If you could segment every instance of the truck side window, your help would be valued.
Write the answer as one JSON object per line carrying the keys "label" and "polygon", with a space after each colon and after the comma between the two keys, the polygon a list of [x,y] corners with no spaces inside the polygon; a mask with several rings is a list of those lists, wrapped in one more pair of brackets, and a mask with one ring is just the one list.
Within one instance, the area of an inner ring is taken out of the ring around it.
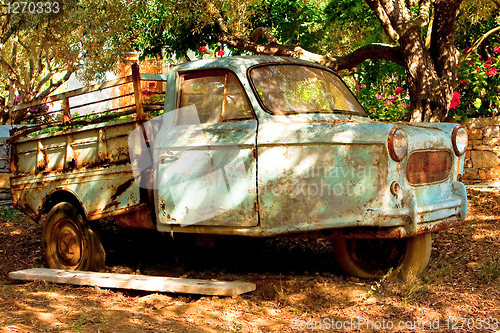
{"label": "truck side window", "polygon": [[228,120],[249,119],[254,117],[246,94],[236,76],[229,71],[217,70],[211,71],[198,71],[181,75],[180,86],[180,101],[179,108],[195,104],[198,115],[185,112],[180,112],[177,123],[181,125],[194,124],[198,123],[196,116],[199,118],[199,123],[214,123]]}
{"label": "truck side window", "polygon": [[224,120],[250,119],[254,117],[253,116],[252,110],[246,94],[241,84],[236,76],[232,73],[228,71],[227,78],[227,89],[225,97],[225,101],[223,117]]}

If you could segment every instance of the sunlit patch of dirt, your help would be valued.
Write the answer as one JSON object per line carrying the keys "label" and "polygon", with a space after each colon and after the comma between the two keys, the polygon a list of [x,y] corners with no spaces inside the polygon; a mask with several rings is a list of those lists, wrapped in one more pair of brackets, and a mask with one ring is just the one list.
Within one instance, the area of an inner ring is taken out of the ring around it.
{"label": "sunlit patch of dirt", "polygon": [[[254,332],[323,332],[325,328],[317,325],[366,322],[366,326],[336,331],[383,332],[430,332],[429,325],[439,323],[439,332],[490,332],[500,330],[500,321],[495,328],[495,320],[500,320],[500,278],[499,207],[500,191],[496,189],[469,189],[469,213],[464,225],[435,234],[431,260],[423,276],[405,281],[385,280],[364,280],[343,276],[335,265],[329,241],[290,239],[269,240],[223,239],[207,242],[179,235],[172,241],[169,236],[158,233],[126,230],[108,224],[103,226],[105,245],[109,252],[106,271],[119,273],[160,275],[191,278],[250,281],[257,285],[257,291],[235,297],[196,296],[58,285],[40,282],[18,283],[7,278],[7,272],[19,269],[45,266],[41,246],[41,227],[24,217],[11,221],[0,219],[0,332]],[[393,323],[393,329],[376,328],[383,323]]]}

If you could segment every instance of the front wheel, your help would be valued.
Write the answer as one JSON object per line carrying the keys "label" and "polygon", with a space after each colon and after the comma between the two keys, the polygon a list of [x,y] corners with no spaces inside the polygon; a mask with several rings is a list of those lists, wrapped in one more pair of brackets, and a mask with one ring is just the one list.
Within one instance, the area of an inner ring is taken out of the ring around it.
{"label": "front wheel", "polygon": [[334,248],[334,252],[335,258],[340,267],[346,274],[362,278],[380,278],[387,274],[391,268],[396,276],[405,278],[411,275],[417,275],[421,273],[429,262],[432,245],[432,239],[431,234],[423,234],[407,238],[399,239],[349,239],[343,238],[335,239]]}
{"label": "front wheel", "polygon": [[105,257],[105,252],[101,242],[100,236],[96,231],[90,228],[76,208],[68,202],[63,202],[54,206],[50,211],[47,217],[43,232],[43,245],[46,261],[49,267],[54,269],[77,270],[92,270],[97,271],[104,267]]}

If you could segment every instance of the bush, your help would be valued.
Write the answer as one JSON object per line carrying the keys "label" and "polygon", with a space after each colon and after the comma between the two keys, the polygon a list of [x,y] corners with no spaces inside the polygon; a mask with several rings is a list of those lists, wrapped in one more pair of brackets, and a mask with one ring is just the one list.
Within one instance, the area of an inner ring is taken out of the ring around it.
{"label": "bush", "polygon": [[457,69],[457,85],[455,89],[458,94],[460,102],[451,105],[451,109],[449,115],[458,120],[464,120],[471,117],[490,116],[494,116],[500,114],[500,74],[499,70],[500,66],[500,45],[493,48],[493,55],[488,59],[484,59],[479,55],[475,53],[460,63]]}

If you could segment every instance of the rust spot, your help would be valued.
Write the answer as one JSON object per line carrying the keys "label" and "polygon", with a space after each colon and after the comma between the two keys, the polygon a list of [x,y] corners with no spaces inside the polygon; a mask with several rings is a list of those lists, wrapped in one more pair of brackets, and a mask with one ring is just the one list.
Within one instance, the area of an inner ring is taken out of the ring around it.
{"label": "rust spot", "polygon": [[106,205],[103,209],[103,211],[105,211],[114,206],[118,206],[119,204],[120,203],[116,201],[112,201],[112,202]]}
{"label": "rust spot", "polygon": [[119,186],[118,187],[115,193],[111,198],[112,202],[113,201],[122,194],[131,186],[134,181],[134,178],[131,178],[124,183]]}

